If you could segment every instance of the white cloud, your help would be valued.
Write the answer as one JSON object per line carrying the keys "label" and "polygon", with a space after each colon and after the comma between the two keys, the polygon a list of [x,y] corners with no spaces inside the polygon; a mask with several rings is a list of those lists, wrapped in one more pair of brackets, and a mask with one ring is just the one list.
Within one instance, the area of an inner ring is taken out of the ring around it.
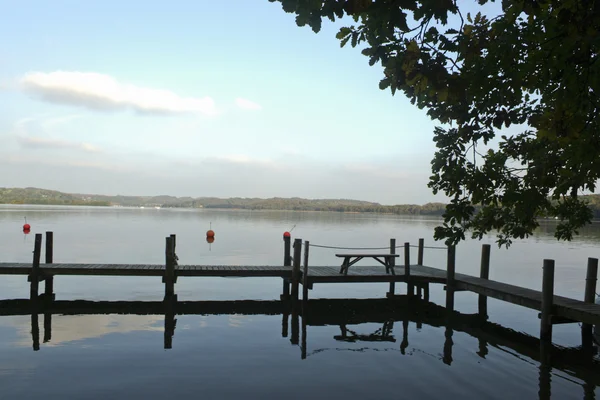
{"label": "white cloud", "polygon": [[236,97],[235,102],[238,107],[242,109],[247,110],[257,111],[262,109],[262,107],[258,104],[249,100],[242,98],[237,98]]}
{"label": "white cloud", "polygon": [[213,99],[209,97],[198,98],[192,97],[182,97],[168,90],[145,88],[119,82],[114,78],[104,74],[88,72],[62,71],[50,72],[52,73],[36,72],[27,73],[20,81],[24,88],[46,101],[64,104],[81,106],[96,110],[110,111],[115,110],[132,110],[140,113],[153,114],[193,113],[207,115],[215,115],[217,111]]}
{"label": "white cloud", "polygon": [[81,150],[87,152],[96,153],[102,151],[98,147],[88,143],[78,142],[73,142],[47,138],[20,136],[16,139],[23,148],[36,149],[70,149]]}

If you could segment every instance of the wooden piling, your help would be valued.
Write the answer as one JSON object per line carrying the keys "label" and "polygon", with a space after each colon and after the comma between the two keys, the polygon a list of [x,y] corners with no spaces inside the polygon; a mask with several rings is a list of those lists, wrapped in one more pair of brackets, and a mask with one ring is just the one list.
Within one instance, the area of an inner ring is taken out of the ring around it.
{"label": "wooden piling", "polygon": [[456,249],[454,245],[449,245],[447,251],[447,262],[446,297],[446,307],[448,311],[454,310],[455,274],[455,265]]}
{"label": "wooden piling", "polygon": [[286,266],[291,266],[292,264],[291,251],[291,237],[289,236],[285,236],[283,237],[284,241],[284,258],[283,265]]}
{"label": "wooden piling", "polygon": [[424,254],[424,239],[422,238],[420,238],[418,242],[418,255],[417,264],[422,266],[424,262],[423,260]]}
{"label": "wooden piling", "polygon": [[166,238],[165,261],[165,271],[163,280],[165,284],[165,300],[172,298],[175,294],[174,288],[175,280],[175,255],[174,251],[175,245],[175,239],[171,236]]}
{"label": "wooden piling", "polygon": [[34,250],[33,255],[32,270],[30,276],[30,301],[37,301],[38,297],[39,289],[39,281],[41,272],[40,269],[41,243],[42,245],[42,234],[35,234]]}
{"label": "wooden piling", "polygon": [[[391,237],[390,242],[390,254],[396,254],[396,239]],[[395,282],[391,282],[389,283],[389,287],[388,296],[390,297],[394,295],[395,293]],[[395,266],[395,258],[390,258],[390,263],[393,269]]]}
{"label": "wooden piling", "polygon": [[404,244],[404,256],[405,272],[405,276],[407,283],[407,295],[412,296],[414,293],[414,284],[411,282],[410,277],[411,273],[410,266],[410,243],[406,242]]}
{"label": "wooden piling", "polygon": [[[284,242],[284,254],[283,267],[292,267],[291,246],[291,237],[284,234],[283,238]],[[283,286],[281,300],[289,298],[290,294],[290,280],[286,278],[283,278]]]}
{"label": "wooden piling", "polygon": [[[584,302],[593,304],[595,301],[598,270],[598,258],[588,258],[584,298]],[[582,348],[587,355],[591,355],[593,348],[593,326],[589,324],[582,324]]]}
{"label": "wooden piling", "polygon": [[309,288],[308,279],[308,274],[309,246],[309,241],[305,241],[304,244],[304,269],[302,277],[303,293],[303,298],[302,296],[303,301],[307,301],[308,299],[308,292]]}
{"label": "wooden piling", "polygon": [[[53,264],[53,232],[46,232],[45,253],[45,264]],[[48,274],[45,278],[45,289],[44,296],[46,300],[54,300],[53,287],[53,276]]]}
{"label": "wooden piling", "polygon": [[[480,278],[488,280],[489,278],[490,254],[491,249],[491,245],[487,244],[483,244],[482,249],[480,269]],[[478,302],[478,311],[481,316],[487,319],[488,315],[487,310],[487,296],[483,295],[479,295]]]}
{"label": "wooden piling", "polygon": [[405,271],[405,275],[407,279],[410,277],[410,243],[406,242],[404,244],[404,257]]}
{"label": "wooden piling", "polygon": [[552,342],[552,315],[554,291],[554,278],[555,260],[545,259],[543,262],[543,271],[542,296],[540,330],[540,339],[543,341]]}
{"label": "wooden piling", "polygon": [[292,301],[298,301],[299,289],[300,270],[301,260],[301,255],[302,239],[295,239],[293,247],[294,251],[292,271],[292,282],[291,293]]}

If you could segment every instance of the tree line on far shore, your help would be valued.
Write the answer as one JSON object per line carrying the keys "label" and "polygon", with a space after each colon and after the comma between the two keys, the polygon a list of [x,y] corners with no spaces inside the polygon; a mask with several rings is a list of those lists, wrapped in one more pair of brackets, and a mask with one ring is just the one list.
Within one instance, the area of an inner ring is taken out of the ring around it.
{"label": "tree line on far shore", "polygon": [[[269,198],[268,199],[256,198],[177,197],[164,195],[160,196],[116,196],[81,194],[73,194],[50,190],[34,188],[0,188],[0,204],[64,205],[91,206],[153,207],[172,208],[194,208],[270,210],[313,211],[378,213],[406,215],[442,216],[445,211],[446,204],[437,202],[420,205],[413,204],[385,205],[373,202],[345,199]],[[586,195],[585,198],[592,212],[595,219],[600,219],[600,195]]]}

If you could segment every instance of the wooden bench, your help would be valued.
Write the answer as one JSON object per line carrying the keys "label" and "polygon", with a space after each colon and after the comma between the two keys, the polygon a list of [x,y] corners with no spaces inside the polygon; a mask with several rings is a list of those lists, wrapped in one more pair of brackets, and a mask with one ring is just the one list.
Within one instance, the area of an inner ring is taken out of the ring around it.
{"label": "wooden bench", "polygon": [[400,255],[396,254],[384,253],[386,254],[336,254],[336,257],[344,258],[341,266],[340,273],[344,273],[344,275],[347,275],[349,267],[364,258],[372,258],[376,260],[380,263],[385,266],[386,272],[395,275],[394,266],[395,265],[394,260]]}

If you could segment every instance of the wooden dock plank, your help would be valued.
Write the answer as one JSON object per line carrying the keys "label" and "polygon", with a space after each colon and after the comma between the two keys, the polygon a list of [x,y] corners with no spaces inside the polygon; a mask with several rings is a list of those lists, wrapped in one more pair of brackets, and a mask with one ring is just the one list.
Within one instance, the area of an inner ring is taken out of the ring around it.
{"label": "wooden dock plank", "polygon": [[[455,277],[456,289],[465,290],[537,310],[541,309],[541,292],[531,289],[457,273]],[[165,269],[164,264],[122,264],[57,263],[53,264],[40,264],[41,271],[53,275],[79,275],[83,276],[98,275],[131,276],[163,276]],[[350,268],[347,275],[339,274],[340,266],[310,266],[308,277],[310,283],[377,282],[405,282],[408,278],[404,274],[404,266],[398,266],[394,268],[395,275],[388,275],[381,266],[366,266],[358,265]],[[178,276],[195,277],[209,276],[216,277],[275,277],[290,278],[291,267],[279,266],[201,265],[180,265],[176,267]],[[600,305],[585,303],[578,300],[554,296],[554,315],[591,324],[600,324]],[[416,282],[446,283],[446,271],[426,266],[411,265],[409,281]],[[27,275],[31,273],[31,263],[0,263],[0,275]]]}

